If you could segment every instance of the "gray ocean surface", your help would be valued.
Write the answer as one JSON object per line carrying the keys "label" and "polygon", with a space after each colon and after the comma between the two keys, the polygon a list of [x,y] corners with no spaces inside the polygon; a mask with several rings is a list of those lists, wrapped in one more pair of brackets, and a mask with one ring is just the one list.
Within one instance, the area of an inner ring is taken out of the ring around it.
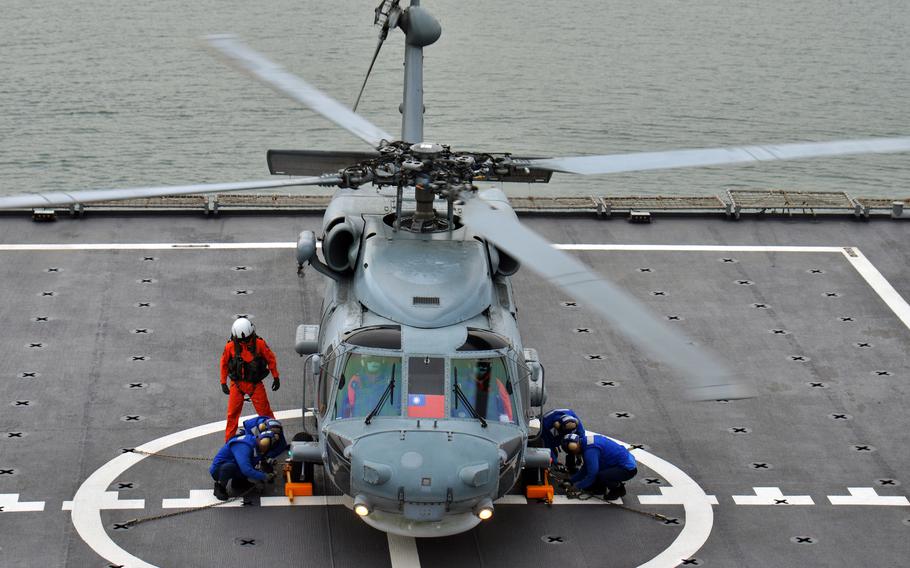
{"label": "gray ocean surface", "polygon": [[[910,2],[903,0],[580,0],[571,2],[451,0],[423,1],[444,26],[441,40],[425,50],[426,139],[465,149],[552,156],[910,135]],[[375,0],[249,2],[230,0],[128,2],[121,0],[3,0],[0,21],[0,193],[268,179],[265,155],[267,148],[367,149],[358,139],[221,63],[202,47],[201,35],[230,32],[341,101],[352,104],[378,38],[372,23]],[[910,154],[584,177],[555,174],[552,184],[509,188],[516,194],[565,195],[712,195],[734,188],[846,191],[856,196],[910,197]],[[370,120],[396,135],[400,130],[403,35],[396,30],[383,48],[359,110]]]}

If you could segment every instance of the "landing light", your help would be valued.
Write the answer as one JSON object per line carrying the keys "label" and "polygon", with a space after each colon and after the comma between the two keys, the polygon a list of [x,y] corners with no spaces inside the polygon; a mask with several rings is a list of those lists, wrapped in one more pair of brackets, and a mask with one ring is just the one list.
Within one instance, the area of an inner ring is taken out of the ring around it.
{"label": "landing light", "polygon": [[358,495],[354,501],[354,512],[359,516],[364,517],[369,515],[372,511],[369,503],[367,499],[362,495]]}
{"label": "landing light", "polygon": [[492,501],[490,498],[485,498],[477,504],[474,508],[474,513],[478,518],[482,520],[486,520],[490,519],[493,515],[493,509],[494,509]]}

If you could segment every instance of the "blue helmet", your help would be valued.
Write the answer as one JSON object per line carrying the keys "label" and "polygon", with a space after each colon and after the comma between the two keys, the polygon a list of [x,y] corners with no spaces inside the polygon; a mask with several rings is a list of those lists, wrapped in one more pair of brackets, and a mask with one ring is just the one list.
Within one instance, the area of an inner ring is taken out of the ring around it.
{"label": "blue helmet", "polygon": [[273,445],[278,439],[276,435],[270,431],[267,431],[260,434],[256,437],[256,446],[260,454],[266,454],[271,449]]}
{"label": "blue helmet", "polygon": [[566,414],[554,422],[554,426],[560,433],[565,434],[576,431],[580,423],[579,419],[574,416]]}
{"label": "blue helmet", "polygon": [[583,447],[583,443],[582,438],[577,434],[571,433],[568,434],[562,439],[561,446],[563,450],[570,454],[577,454],[581,452]]}
{"label": "blue helmet", "polygon": [[265,422],[265,427],[270,431],[277,435],[283,430],[283,426],[279,420],[275,419],[270,419]]}

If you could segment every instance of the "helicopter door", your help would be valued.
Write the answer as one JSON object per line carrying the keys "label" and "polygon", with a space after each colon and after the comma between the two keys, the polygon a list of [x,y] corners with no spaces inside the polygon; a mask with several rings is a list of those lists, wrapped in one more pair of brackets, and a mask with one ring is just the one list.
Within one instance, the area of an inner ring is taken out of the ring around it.
{"label": "helicopter door", "polygon": [[411,357],[408,361],[408,416],[416,418],[445,418],[445,358],[425,357]]}

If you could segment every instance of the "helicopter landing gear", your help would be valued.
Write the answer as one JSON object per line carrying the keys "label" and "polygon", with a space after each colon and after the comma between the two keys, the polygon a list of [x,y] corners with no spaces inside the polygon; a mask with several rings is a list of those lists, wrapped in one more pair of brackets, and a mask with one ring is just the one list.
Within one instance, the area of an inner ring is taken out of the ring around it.
{"label": "helicopter landing gear", "polygon": [[[304,462],[288,461],[285,466],[285,494],[292,503],[295,496],[312,496],[314,487],[314,463]],[[300,432],[294,436],[293,441],[313,441],[312,436],[304,432]]]}
{"label": "helicopter landing gear", "polygon": [[[314,479],[314,464],[307,462],[296,462],[292,461],[290,467],[291,480],[294,482],[313,483]],[[309,434],[305,432],[300,432],[293,437],[293,441],[313,441],[313,437]]]}

